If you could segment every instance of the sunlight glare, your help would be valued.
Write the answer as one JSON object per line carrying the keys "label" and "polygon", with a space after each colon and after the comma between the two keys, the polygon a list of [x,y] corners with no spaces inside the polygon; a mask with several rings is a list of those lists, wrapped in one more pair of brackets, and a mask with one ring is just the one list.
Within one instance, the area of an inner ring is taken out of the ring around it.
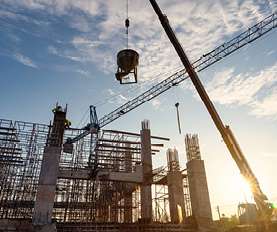
{"label": "sunlight glare", "polygon": [[239,174],[238,176],[235,176],[234,181],[234,187],[235,185],[239,194],[239,198],[241,202],[253,202],[253,199],[250,187],[248,182]]}

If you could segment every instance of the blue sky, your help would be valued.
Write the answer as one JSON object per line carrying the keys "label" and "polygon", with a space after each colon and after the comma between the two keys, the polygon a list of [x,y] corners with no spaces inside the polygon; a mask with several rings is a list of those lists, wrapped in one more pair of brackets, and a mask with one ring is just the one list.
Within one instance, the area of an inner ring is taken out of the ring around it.
{"label": "blue sky", "polygon": [[[180,62],[163,31],[155,14],[146,0],[140,1],[130,0],[130,46],[140,52],[139,84],[131,86],[120,86],[114,77],[116,66],[116,53],[125,47],[124,29],[125,11],[125,1],[119,0],[0,0],[0,118],[48,123],[52,116],[51,109],[55,103],[68,104],[69,110],[68,116],[75,126],[85,125],[88,114],[87,109],[90,104],[96,105],[99,117],[103,116],[130,99],[136,96],[182,67]],[[270,199],[277,201],[277,189],[274,178],[277,161],[276,131],[277,111],[277,29],[199,74],[224,121],[231,126],[249,162]],[[212,206],[220,205],[225,213],[235,212],[236,203],[245,199],[245,195],[237,183],[239,176],[238,171],[204,107],[189,80],[129,113],[108,126],[110,128],[137,132],[140,128],[140,120],[150,119],[153,134],[170,137],[167,147],[177,147],[183,166],[185,162],[183,135],[178,135],[174,103],[180,102],[181,125],[183,133],[199,133],[202,156],[206,163]],[[186,1],[176,0],[172,1],[160,0],[160,5],[168,17],[191,61],[196,59],[276,11],[277,0],[226,0]],[[153,158],[157,166],[166,164],[165,150]]]}

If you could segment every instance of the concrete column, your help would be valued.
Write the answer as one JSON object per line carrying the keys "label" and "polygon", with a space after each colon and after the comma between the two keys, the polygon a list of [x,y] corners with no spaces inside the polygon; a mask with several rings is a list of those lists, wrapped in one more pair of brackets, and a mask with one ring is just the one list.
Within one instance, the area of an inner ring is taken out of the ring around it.
{"label": "concrete column", "polygon": [[192,214],[194,217],[200,229],[201,228],[205,228],[211,224],[212,220],[212,216],[210,200],[209,195],[206,175],[205,171],[204,162],[203,160],[195,159],[194,160],[190,160],[187,164],[187,169],[189,185],[190,196],[192,209]]}
{"label": "concrete column", "polygon": [[186,215],[185,214],[184,189],[183,191],[183,179],[179,164],[178,153],[176,149],[172,150],[168,149],[167,153],[168,165],[169,172],[167,174],[168,191],[169,197],[169,205],[171,221],[173,223],[181,223],[183,222]]}
{"label": "concrete column", "polygon": [[169,202],[170,212],[171,222],[174,223],[181,223],[184,221],[185,217],[185,204],[184,199],[183,184],[183,180],[182,175],[180,171],[176,171],[174,172],[169,172],[167,175],[168,186]]}
{"label": "concrete column", "polygon": [[[125,189],[124,194],[124,222],[127,223],[131,223],[132,221],[132,188],[129,187],[128,183],[126,184],[124,184]],[[132,153],[130,150],[126,150],[128,151],[125,154],[125,172],[130,173],[132,172]],[[130,148],[130,144],[126,143],[125,146],[128,148]]]}
{"label": "concrete column", "polygon": [[33,220],[33,225],[40,225],[51,224],[52,220],[52,214],[53,210],[57,179],[59,167],[59,161],[61,152],[61,148],[57,147],[45,147],[44,151],[41,170],[39,180],[38,193],[37,191],[34,211]]}
{"label": "concrete column", "polygon": [[55,231],[55,226],[52,226],[52,218],[56,187],[59,169],[59,165],[60,157],[62,149],[63,137],[65,127],[66,117],[66,110],[64,110],[59,106],[55,106],[57,107],[53,110],[54,116],[53,124],[50,129],[46,146],[44,151],[39,180],[34,209],[33,219],[33,223],[35,226],[39,225],[38,230],[45,231]]}
{"label": "concrete column", "polygon": [[149,121],[143,121],[142,123],[141,138],[141,155],[143,171],[143,182],[141,186],[141,218],[143,222],[151,222],[152,220],[152,193],[151,189],[152,179],[152,167],[151,146],[151,135],[149,127]]}
{"label": "concrete column", "polygon": [[199,143],[197,135],[191,135],[187,134],[185,138],[186,152],[188,162],[187,163],[187,171],[189,187],[190,197],[191,202],[192,214],[197,224],[200,231],[206,231],[209,227],[212,221],[212,215],[208,187],[205,169],[204,162],[201,158],[200,149]]}

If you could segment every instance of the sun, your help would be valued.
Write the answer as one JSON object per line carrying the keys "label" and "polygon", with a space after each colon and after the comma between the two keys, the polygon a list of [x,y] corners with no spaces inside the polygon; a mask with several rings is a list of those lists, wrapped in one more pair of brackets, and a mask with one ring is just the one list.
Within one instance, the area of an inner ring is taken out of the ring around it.
{"label": "sun", "polygon": [[238,174],[239,175],[235,175],[233,179],[232,177],[234,184],[233,182],[233,186],[236,186],[237,191],[240,203],[241,202],[253,202],[253,197],[249,183],[248,183],[242,175]]}

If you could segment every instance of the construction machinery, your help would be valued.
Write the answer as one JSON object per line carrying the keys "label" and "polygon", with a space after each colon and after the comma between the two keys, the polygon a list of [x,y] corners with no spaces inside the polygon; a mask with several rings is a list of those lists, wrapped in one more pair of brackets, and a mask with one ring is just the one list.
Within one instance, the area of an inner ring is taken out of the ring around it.
{"label": "construction machinery", "polygon": [[[258,209],[258,213],[260,224],[266,225],[270,222],[271,208],[267,202],[267,198],[261,189],[257,179],[254,174],[240,148],[229,126],[224,125],[202,84],[196,72],[197,70],[199,72],[203,70],[242,47],[262,36],[275,28],[276,28],[277,14],[274,13],[228,42],[225,43],[199,58],[198,60],[191,64],[186,55],[169,23],[167,18],[162,12],[157,4],[155,0],[150,0],[150,2],[158,16],[164,29],[180,58],[185,68],[185,69],[179,71],[159,83],[137,97],[129,101],[103,117],[97,122],[97,128],[99,129],[105,126],[146,102],[158,96],[162,93],[175,86],[190,77],[197,91],[222,137],[232,157],[236,163],[241,173],[249,183]],[[96,132],[94,130],[95,126],[89,124],[89,128],[82,133],[66,142],[71,144],[88,135]]]}
{"label": "construction machinery", "polygon": [[130,24],[129,15],[129,7],[128,0],[126,0],[126,18],[125,22],[126,34],[126,49],[120,50],[117,54],[117,64],[118,66],[117,71],[115,74],[116,80],[117,80],[122,84],[130,84],[137,83],[137,67],[139,63],[139,56],[138,52],[132,49],[129,49],[129,28]]}
{"label": "construction machinery", "polygon": [[[137,68],[139,60],[139,55],[135,50],[129,49],[125,49],[120,51],[119,51],[117,55],[117,62],[118,68],[116,74],[115,73],[116,78],[120,83],[121,84],[128,84],[137,83]],[[130,79],[129,74],[133,74],[134,75],[133,80]]]}
{"label": "construction machinery", "polygon": [[[191,64],[197,72],[200,72],[215,64],[220,61],[225,57],[232,54],[247,45],[267,34],[271,31],[277,27],[277,13],[275,12],[240,34],[203,55]],[[114,110],[104,116],[98,120],[98,125],[100,129],[125,115],[129,112],[144,104],[145,103],[150,101],[170,89],[177,86],[181,83],[189,78],[185,69],[183,69],[176,72],[144,92],[138,96],[128,101]],[[81,134],[69,140],[68,139],[68,143],[73,143],[85,137],[92,132],[86,128],[82,128],[85,130]]]}
{"label": "construction machinery", "polygon": [[257,220],[257,209],[255,204],[253,203],[240,203],[238,206],[238,213],[239,223],[242,224],[255,224]]}
{"label": "construction machinery", "polygon": [[202,101],[206,107],[214,123],[221,135],[232,157],[240,171],[242,175],[246,180],[249,184],[258,210],[258,218],[259,226],[261,226],[261,231],[265,231],[267,229],[270,222],[272,210],[269,203],[266,201],[268,200],[266,196],[261,189],[259,183],[247,161],[236,139],[229,126],[223,124],[221,119],[207,93],[197,74],[184,51],[174,32],[169,23],[167,16],[163,14],[156,1],[154,0],[149,0],[160,21],[168,37],[175,49],[189,76],[200,97]]}

